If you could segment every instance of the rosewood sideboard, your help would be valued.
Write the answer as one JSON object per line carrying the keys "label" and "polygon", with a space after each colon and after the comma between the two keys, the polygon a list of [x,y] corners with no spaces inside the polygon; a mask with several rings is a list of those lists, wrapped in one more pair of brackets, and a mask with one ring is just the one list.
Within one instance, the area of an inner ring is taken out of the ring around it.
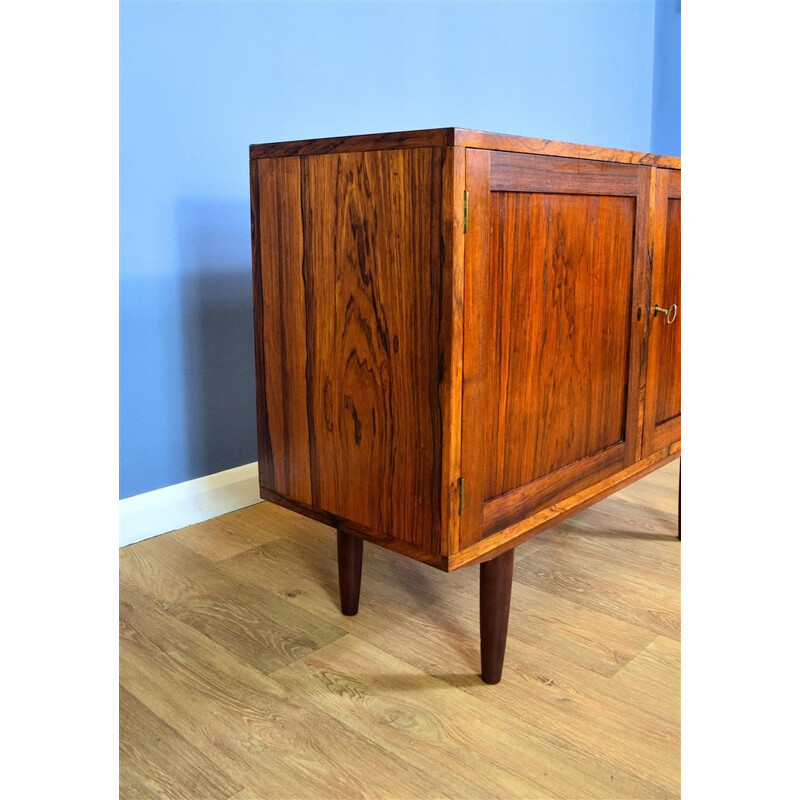
{"label": "rosewood sideboard", "polygon": [[260,496],[337,528],[341,608],[349,616],[358,611],[363,540],[370,541],[448,572],[480,562],[481,669],[486,683],[500,681],[506,640],[515,546],[680,455],[680,162],[678,158],[452,128],[253,145],[250,157]]}

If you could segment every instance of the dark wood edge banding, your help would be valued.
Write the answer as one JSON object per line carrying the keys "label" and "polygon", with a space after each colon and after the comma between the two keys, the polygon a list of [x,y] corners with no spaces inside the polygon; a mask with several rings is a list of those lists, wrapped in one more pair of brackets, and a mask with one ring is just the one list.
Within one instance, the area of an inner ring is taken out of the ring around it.
{"label": "dark wood edge banding", "polygon": [[452,146],[564,157],[589,160],[653,166],[681,170],[681,159],[677,157],[557,141],[546,139],[478,131],[464,128],[440,128],[433,129],[311,139],[250,145],[250,158],[254,159],[402,148]]}

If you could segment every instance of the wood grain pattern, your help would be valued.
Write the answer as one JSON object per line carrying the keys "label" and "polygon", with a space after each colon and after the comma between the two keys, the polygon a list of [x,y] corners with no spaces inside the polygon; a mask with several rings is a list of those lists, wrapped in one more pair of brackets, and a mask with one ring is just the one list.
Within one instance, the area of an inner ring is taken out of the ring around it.
{"label": "wood grain pattern", "polygon": [[[470,699],[453,703],[436,696],[439,682],[380,650],[370,646],[352,636],[339,647],[323,648],[314,655],[274,674],[273,678],[290,692],[305,692],[319,708],[329,713],[346,713],[361,735],[373,737],[380,745],[406,759],[423,773],[439,777],[450,789],[449,796],[467,796],[476,791],[482,796],[526,797],[526,793],[544,794],[546,790],[530,768],[522,769],[506,725],[496,723],[495,715],[481,703]],[[464,757],[464,752],[481,750],[493,756],[491,770]],[[361,678],[363,674],[371,675],[371,679]]]}
{"label": "wood grain pattern", "polygon": [[[601,760],[594,762],[567,742],[531,726],[519,726],[514,716],[488,699],[462,692],[454,699],[445,693],[446,684],[350,636],[293,665],[274,673],[273,678],[291,692],[307,691],[321,710],[345,709],[360,731],[378,736],[381,745],[391,752],[397,752],[425,773],[440,776],[450,788],[453,797],[649,797],[657,789],[629,772]],[[477,759],[464,758],[465,753],[481,754]],[[365,672],[374,677],[367,681],[359,676]]]}
{"label": "wood grain pattern", "polygon": [[405,542],[433,555],[441,552],[442,479],[452,482],[452,468],[443,466],[443,404],[451,417],[457,410],[452,368],[443,389],[444,365],[450,361],[455,324],[452,314],[453,281],[449,278],[446,302],[443,292],[445,266],[452,272],[449,260],[453,245],[452,178],[446,204],[443,197],[443,176],[453,172],[453,159],[443,148],[410,149],[259,160],[257,180],[262,305],[265,376],[266,433],[262,434],[267,465],[262,474],[262,489],[342,519],[378,538]]}
{"label": "wood grain pattern", "polygon": [[[364,596],[358,616],[344,618],[338,608],[335,540],[325,526],[268,502],[226,516],[232,526],[240,513],[248,526],[260,519],[264,528],[284,535],[212,562],[227,546],[225,528],[218,528],[219,546],[201,528],[202,548],[211,555],[188,569],[185,586],[163,566],[170,534],[121,550],[120,680],[123,690],[155,716],[144,718],[123,701],[120,719],[120,747],[140,751],[153,723],[169,727],[183,742],[168,796],[207,796],[196,790],[196,771],[180,764],[208,762],[241,788],[230,795],[237,799],[467,797],[671,798],[680,796],[680,652],[673,633],[660,635],[661,617],[642,614],[633,622],[619,619],[608,602],[635,608],[644,599],[634,574],[653,584],[662,608],[679,610],[680,546],[675,538],[678,468],[676,461],[516,549],[517,569],[529,571],[542,563],[562,577],[554,585],[515,581],[503,681],[488,687],[476,675],[479,624],[476,569],[445,575],[380,547],[364,548]],[[345,629],[347,634],[267,674],[168,612],[168,598],[218,594],[219,579],[279,604],[289,603],[304,616]],[[121,796],[138,798],[137,788],[160,779],[158,753],[125,761]],[[598,577],[579,592],[562,592],[562,582],[582,581],[581,564]],[[194,527],[181,531],[181,542],[191,542]],[[132,562],[126,554],[134,547],[139,554]]]}
{"label": "wood grain pattern", "polygon": [[278,158],[290,156],[319,155],[338,153],[371,152],[385,150],[393,150],[422,147],[426,148],[451,146],[453,142],[453,128],[448,128],[343,136],[250,145],[250,159]]}
{"label": "wood grain pattern", "polygon": [[635,208],[630,198],[526,194],[506,191],[492,193],[492,222],[488,282],[492,286],[490,372],[486,387],[488,420],[497,437],[486,449],[492,456],[484,489],[486,499],[499,496],[623,441],[625,434]]}
{"label": "wood grain pattern", "polygon": [[277,601],[263,590],[241,585],[225,576],[219,569],[173,539],[161,537],[147,547],[136,545],[124,549],[122,560],[122,580],[136,590],[146,594],[166,612],[204,635],[255,668],[267,672],[295,659],[342,635],[343,629],[320,621],[283,601]]}
{"label": "wood grain pattern", "polygon": [[[471,201],[478,210],[466,242],[465,375],[463,446],[464,474],[468,493],[460,540],[462,550],[567,495],[607,477],[620,455],[598,456],[606,450],[624,444],[624,463],[633,464],[639,437],[629,387],[639,385],[638,363],[631,362],[644,328],[634,310],[642,295],[642,274],[646,268],[646,231],[649,172],[648,168],[504,153],[469,152],[467,178]],[[548,489],[560,488],[560,495],[540,494],[536,482],[561,471]]]}
{"label": "wood grain pattern", "polygon": [[[643,628],[618,628],[612,618],[590,613],[587,603],[582,607],[564,598],[559,604],[549,592],[534,592],[520,581],[515,584],[506,669],[501,696],[481,691],[471,674],[477,623],[474,595],[475,575],[471,570],[446,577],[428,573],[413,564],[373,548],[374,558],[391,563],[372,584],[381,597],[378,606],[386,611],[350,632],[467,692],[479,694],[495,707],[509,707],[537,728],[560,732],[567,741],[579,737],[585,748],[602,750],[614,763],[668,765],[667,774],[677,775],[676,738],[647,717],[636,716],[637,695],[616,690],[606,679],[598,682],[589,671],[573,672],[577,662],[610,678],[654,637]],[[411,608],[421,622],[398,637],[395,630],[404,608]],[[652,532],[653,543],[666,553],[665,543],[674,539],[664,532],[675,524],[671,521]],[[535,563],[537,548],[545,546],[555,533],[525,544],[529,559]],[[363,674],[375,675],[377,670],[367,670],[364,664],[359,670],[356,666],[348,675],[364,684]],[[319,604],[316,598],[300,592],[295,600],[308,606]],[[639,529],[639,515],[626,520],[632,537]],[[587,539],[604,536],[603,529],[593,527],[585,533]],[[367,574],[373,576],[378,566],[374,562],[367,565]],[[512,706],[503,706],[511,691],[513,685]],[[608,550],[607,559],[614,564],[613,548]],[[630,541],[647,545],[650,537]],[[287,557],[285,552],[271,556],[276,560]],[[392,684],[400,690],[406,686],[398,681]],[[674,696],[664,695],[664,707]],[[659,796],[641,790],[640,796]],[[442,694],[437,705],[448,700]],[[629,731],[636,728],[635,742]]]}
{"label": "wood grain pattern", "polygon": [[[681,264],[681,174],[677,170],[657,170],[655,212],[653,223],[655,234],[650,301],[645,404],[643,426],[643,453],[649,453],[667,446],[680,439],[681,431]],[[664,314],[655,312],[655,305],[668,309],[673,303],[678,306],[677,316],[673,324],[668,324]]]}
{"label": "wood grain pattern", "polygon": [[484,132],[460,128],[455,128],[453,139],[454,145],[464,147],[572,158],[590,161],[601,161],[630,164],[639,164],[680,169],[680,158],[668,156],[550,140],[546,139]]}
{"label": "wood grain pattern", "polygon": [[671,638],[659,636],[614,675],[613,682],[621,689],[637,693],[637,703],[650,714],[677,728],[680,726],[681,664],[681,646],[679,642]]}
{"label": "wood grain pattern", "polygon": [[681,298],[681,275],[680,271],[681,249],[681,198],[668,198],[667,212],[665,266],[662,293],[668,308],[673,303],[678,305],[677,319],[672,324],[663,326],[659,336],[657,356],[660,363],[664,365],[660,372],[658,390],[656,394],[655,421],[657,425],[681,414],[681,374],[680,370],[681,332],[680,318]]}
{"label": "wood grain pattern", "polygon": [[368,540],[388,549],[443,570],[447,569],[447,556],[443,556],[437,553],[431,553],[415,545],[355,524],[344,518],[321,511],[314,507],[306,505],[287,499],[262,487],[261,493],[263,498],[283,507],[304,515],[311,519],[325,524],[332,528],[344,530],[348,533]]}
{"label": "wood grain pattern", "polygon": [[[365,547],[364,599],[357,617],[342,617],[338,605],[336,565],[336,549],[326,531],[314,529],[288,540],[275,541],[228,560],[224,568],[235,580],[259,586],[264,584],[281,597],[368,642],[427,671],[438,674],[442,649],[452,656],[466,676],[476,674],[478,665],[478,604],[476,600],[477,571],[464,570],[448,575],[420,568],[417,563],[381,548]],[[539,663],[541,650],[598,675],[612,675],[654,638],[646,629],[592,611],[567,599],[559,599],[518,582],[514,587],[514,647],[521,648],[531,657],[530,665]],[[409,613],[422,620],[420,626],[397,637],[398,626],[404,627]],[[649,526],[649,533],[656,537],[667,523],[660,519]],[[620,519],[633,524],[644,514],[621,513]],[[581,538],[582,529],[577,529],[572,539]],[[674,581],[678,576],[673,568],[668,572]]]}
{"label": "wood grain pattern", "polygon": [[[444,571],[451,572],[489,559],[532,538],[656,470],[680,456],[680,440],[661,451],[656,452],[609,476],[601,479],[569,497],[532,514],[523,513],[522,518],[490,536],[446,556],[431,554],[405,542],[387,537],[376,537],[372,532],[359,528],[345,520],[268,492],[261,492],[273,503],[332,528],[339,528],[376,543],[389,550]],[[558,472],[543,479],[542,487],[562,481]],[[327,530],[325,537],[333,543],[331,532]],[[667,503],[671,502],[671,490],[664,499]],[[603,468],[596,465],[597,474],[602,474]],[[469,385],[465,381],[465,395]],[[482,513],[482,506],[478,506],[478,513]],[[474,431],[482,430],[475,426]]]}
{"label": "wood grain pattern", "polygon": [[452,571],[474,563],[480,563],[512,548],[533,537],[613,493],[640,479],[650,472],[679,457],[680,453],[680,441],[667,449],[651,455],[544,509],[507,526],[502,530],[463,548],[457,553],[449,557],[446,562],[446,570]]}
{"label": "wood grain pattern", "polygon": [[[573,493],[589,487],[619,471],[623,467],[625,458],[625,448],[622,443],[613,446],[604,448],[585,459],[586,464],[580,463],[576,465],[577,469],[558,469],[509,492],[486,502],[483,506],[483,529],[488,536],[550,505],[567,490]],[[575,478],[575,472],[580,473],[581,477]]]}
{"label": "wood grain pattern", "polygon": [[437,387],[429,344],[438,340],[438,269],[422,280],[439,222],[439,198],[416,214],[412,202],[428,199],[437,181],[432,150],[348,155],[310,159],[305,163],[303,197],[307,223],[308,259],[305,272],[309,293],[310,364],[309,392],[317,466],[314,504],[365,526],[407,541],[439,539],[430,469],[419,470],[418,450],[429,452],[434,473],[437,463],[438,405],[430,390]]}
{"label": "wood grain pattern", "polygon": [[646,382],[646,355],[648,324],[648,308],[654,234],[653,218],[655,206],[655,169],[638,169],[639,184],[636,202],[636,231],[634,245],[635,259],[632,302],[630,320],[630,347],[628,385],[626,443],[625,465],[629,466],[642,458],[642,432],[644,415]]}
{"label": "wood grain pattern", "polygon": [[[679,417],[653,423],[680,405],[679,367],[648,390],[653,348],[679,349],[679,330],[658,338],[648,310],[652,292],[677,288],[651,285],[650,264],[673,264],[680,247],[674,190],[680,159],[449,128],[260,145],[251,148],[259,456],[262,496],[354,535],[448,571],[501,553],[527,529],[530,536],[551,525],[570,492],[582,500],[567,503],[568,513],[617,486],[611,473],[648,459],[621,479],[656,467],[650,455],[661,452],[663,461],[680,450]],[[470,192],[472,227],[464,234],[464,189]]]}
{"label": "wood grain pattern", "polygon": [[173,798],[177,800],[196,800],[201,797],[210,800],[225,800],[244,787],[234,781],[142,703],[121,686],[119,692],[119,711],[121,723],[120,752],[120,800],[145,800],[151,798]]}
{"label": "wood grain pattern", "polygon": [[[198,632],[163,612],[145,597],[124,584],[120,588],[120,679],[123,685],[200,752],[233,779],[263,797],[308,798],[355,797],[397,798],[396,787],[401,784],[409,796],[424,798],[445,796],[435,777],[422,775],[332,716],[324,714],[298,696],[290,697],[273,679],[243,662]],[[136,720],[123,720],[123,731],[136,731]],[[363,763],[371,764],[367,775]]]}
{"label": "wood grain pattern", "polygon": [[442,322],[440,355],[441,373],[440,390],[443,418],[441,512],[442,528],[440,553],[445,556],[457,549],[461,522],[460,512],[461,438],[463,388],[463,354],[464,332],[463,327],[464,285],[464,197],[466,174],[466,154],[463,148],[447,148],[443,176],[443,195],[442,239],[446,252],[451,254],[450,263],[443,261],[442,304]]}
{"label": "wood grain pattern", "polygon": [[423,147],[448,147],[486,149],[574,158],[583,160],[635,164],[641,164],[680,169],[680,158],[618,149],[563,142],[539,138],[491,133],[462,128],[446,128],[336,137],[250,145],[250,159],[258,159],[291,156]]}
{"label": "wood grain pattern", "polygon": [[484,490],[486,463],[489,457],[487,438],[487,386],[490,376],[490,355],[488,343],[492,335],[491,320],[491,291],[487,277],[490,228],[487,223],[491,199],[490,192],[491,152],[468,149],[466,155],[466,186],[469,193],[471,228],[465,240],[464,272],[464,339],[463,364],[462,441],[462,468],[466,481],[478,469],[477,480],[474,476],[464,488],[464,498],[457,551],[461,550],[483,537],[483,506],[486,495]]}
{"label": "wood grain pattern", "polygon": [[552,194],[552,193],[609,196],[636,196],[639,192],[639,177],[643,170],[636,166],[568,158],[551,157],[492,151],[490,187],[492,191]]}
{"label": "wood grain pattern", "polygon": [[[519,581],[541,589],[546,586],[549,592],[580,601],[584,594],[602,598],[599,603],[605,613],[627,622],[654,630],[663,636],[678,639],[680,634],[680,607],[670,587],[658,585],[651,576],[638,572],[621,578],[618,571],[610,568],[604,570],[600,569],[600,562],[587,559],[578,564],[573,555],[566,553],[552,554],[540,552],[538,561],[518,565],[516,576]],[[614,574],[614,585],[607,582],[610,574]],[[599,601],[592,599],[593,605]]]}
{"label": "wood grain pattern", "polygon": [[263,524],[263,515],[253,506],[239,510],[235,516],[227,514],[204,521],[188,529],[184,529],[173,532],[172,539],[210,561],[216,562],[246,551],[286,534],[285,527],[277,528]]}
{"label": "wood grain pattern", "polygon": [[305,503],[312,502],[311,472],[308,418],[304,404],[298,402],[306,394],[306,308],[305,287],[301,279],[304,256],[304,248],[300,194],[300,159],[293,158],[259,162],[257,175],[259,248],[259,274],[255,280],[262,293],[256,304],[257,328],[263,338],[257,345],[257,361],[263,351],[263,369],[259,391],[263,394],[262,445],[266,467],[261,480],[278,493]]}
{"label": "wood grain pattern", "polygon": [[260,484],[272,485],[274,481],[270,452],[271,448],[267,418],[265,363],[266,359],[264,336],[265,317],[264,312],[264,298],[262,277],[261,246],[262,235],[260,229],[261,212],[260,207],[259,167],[257,161],[250,161],[251,244],[254,344],[257,445]]}
{"label": "wood grain pattern", "polygon": [[441,176],[444,154],[441,149],[422,148],[413,150],[325,156],[305,159],[303,170],[303,202],[307,252],[303,273],[308,296],[307,323],[309,334],[308,410],[313,430],[314,505],[365,527],[438,554],[440,547],[440,488],[442,419],[439,395],[439,366],[435,344],[439,342],[442,265],[439,244],[442,207]]}

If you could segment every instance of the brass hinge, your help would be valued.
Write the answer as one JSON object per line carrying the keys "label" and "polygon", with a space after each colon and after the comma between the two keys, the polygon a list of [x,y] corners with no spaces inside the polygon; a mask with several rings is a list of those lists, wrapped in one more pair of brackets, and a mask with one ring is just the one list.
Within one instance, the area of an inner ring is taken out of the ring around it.
{"label": "brass hinge", "polygon": [[463,477],[460,477],[458,481],[459,491],[459,516],[463,515],[464,503],[464,484],[465,482]]}
{"label": "brass hinge", "polygon": [[463,228],[465,235],[468,231],[469,225],[469,192],[465,190],[464,195],[464,224]]}

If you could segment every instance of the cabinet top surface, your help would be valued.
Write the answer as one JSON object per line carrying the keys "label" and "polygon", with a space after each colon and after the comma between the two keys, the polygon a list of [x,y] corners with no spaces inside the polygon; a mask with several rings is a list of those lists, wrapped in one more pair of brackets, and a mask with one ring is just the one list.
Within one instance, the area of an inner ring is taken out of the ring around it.
{"label": "cabinet top surface", "polygon": [[419,147],[464,147],[526,153],[644,165],[675,169],[681,169],[680,157],[653,154],[521,136],[485,132],[462,128],[449,127],[433,129],[334,137],[250,145],[250,159],[390,149],[401,149]]}

